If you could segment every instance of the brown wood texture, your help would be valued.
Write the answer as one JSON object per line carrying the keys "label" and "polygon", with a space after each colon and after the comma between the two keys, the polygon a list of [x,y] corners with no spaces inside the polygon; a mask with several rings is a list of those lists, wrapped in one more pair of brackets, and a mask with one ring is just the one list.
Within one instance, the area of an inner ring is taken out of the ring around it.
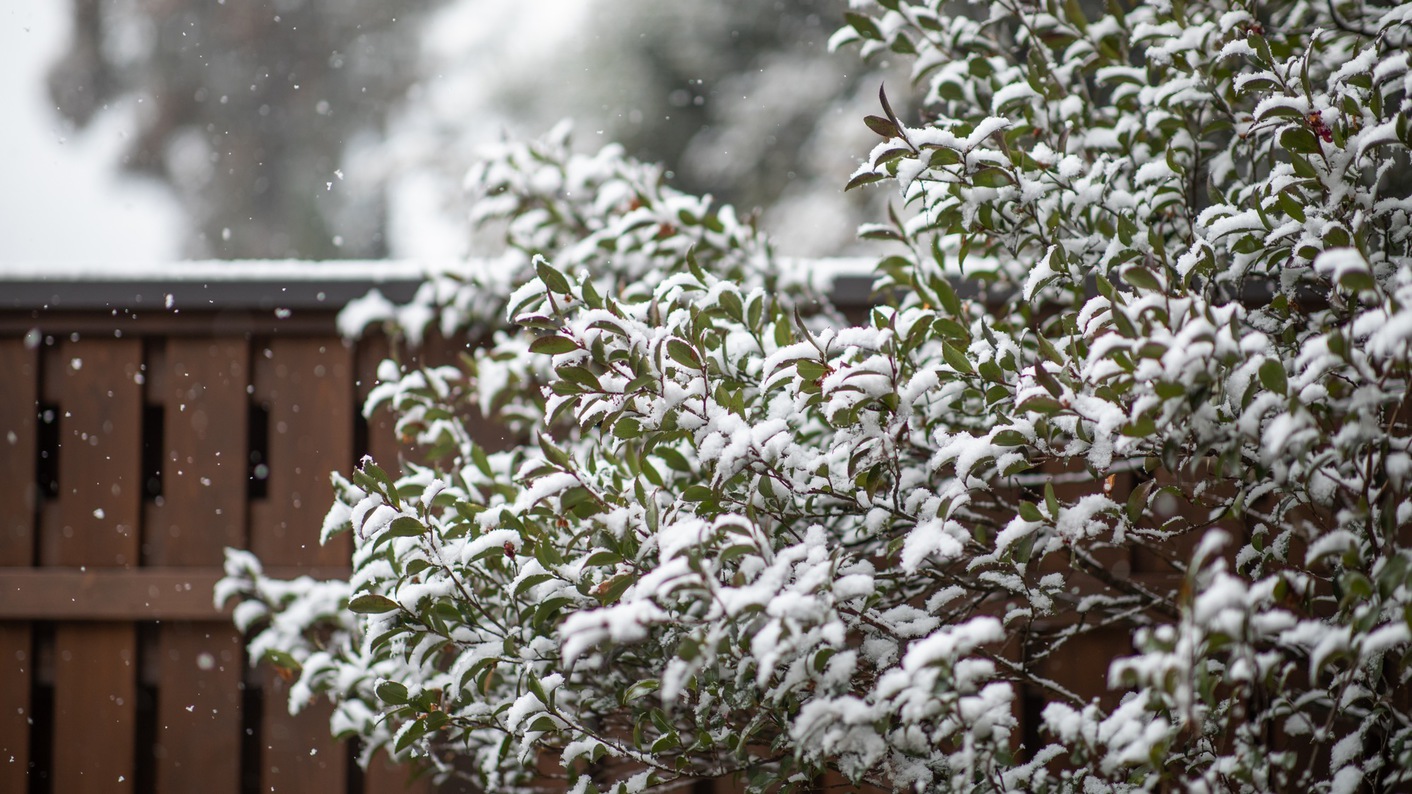
{"label": "brown wood texture", "polygon": [[[218,568],[146,568],[134,569],[50,568],[0,568],[0,620],[139,621],[165,620],[211,621],[224,619],[231,609],[217,608],[212,602],[212,588],[224,573]],[[304,575],[320,579],[349,576],[348,568],[277,567],[266,569],[266,574],[272,578],[289,579]]]}
{"label": "brown wood texture", "polygon": [[269,407],[269,498],[251,505],[251,548],[267,565],[346,565],[352,550],[345,535],[324,547],[318,541],[323,519],[333,500],[329,472],[350,472],[353,462],[354,395],[351,351],[335,338],[276,339],[254,347],[254,398]]}
{"label": "brown wood texture", "polygon": [[38,495],[36,481],[36,420],[38,404],[37,355],[19,339],[0,339],[0,418],[0,469],[6,476],[0,477],[0,504],[7,506],[0,516],[0,565],[29,565],[33,559],[34,521]]}
{"label": "brown wood texture", "polygon": [[133,791],[135,770],[137,678],[136,629],[134,624],[63,623],[55,629],[55,728],[53,740],[53,791],[69,794],[96,794]]}
{"label": "brown wood texture", "polygon": [[15,622],[0,622],[0,791],[18,792],[25,791],[30,753],[30,733],[29,722],[32,717],[30,697],[33,673],[32,645],[32,631],[29,623]]}
{"label": "brown wood texture", "polygon": [[260,670],[264,700],[260,732],[262,765],[260,791],[281,794],[302,794],[306,792],[343,792],[347,788],[348,748],[344,743],[334,741],[330,736],[329,723],[331,708],[325,701],[309,704],[296,716],[288,712],[289,683],[267,666]]}
{"label": "brown wood texture", "polygon": [[[96,568],[132,568],[139,557],[142,346],[135,340],[88,339],[58,342],[44,378],[59,407],[59,491],[55,524],[42,529],[51,539],[47,564]],[[56,792],[102,792],[131,790],[135,770],[137,655],[135,624],[63,623],[55,629],[55,688],[53,778]]]}
{"label": "brown wood texture", "polygon": [[[0,504],[7,505],[0,517],[0,566],[29,566],[34,554],[34,521],[38,492],[35,480],[37,391],[38,387],[37,356],[21,339],[0,339],[0,473]],[[33,671],[32,629],[27,622],[0,622],[0,791],[25,791],[30,753],[31,690]],[[0,605],[6,600],[0,590]]]}
{"label": "brown wood texture", "polygon": [[239,310],[170,312],[155,307],[149,310],[123,311],[115,315],[107,311],[46,311],[0,312],[0,336],[21,337],[36,327],[49,334],[66,336],[71,333],[112,336],[115,330],[120,330],[125,338],[152,337],[213,337],[252,334],[271,335],[318,335],[336,339],[335,311],[298,310],[286,317],[279,317],[272,311]]}
{"label": "brown wood texture", "polygon": [[408,780],[413,770],[410,766],[391,763],[385,754],[381,752],[372,759],[363,774],[363,794],[429,794],[434,788],[429,777],[421,777],[413,781]]}
{"label": "brown wood texture", "polygon": [[156,792],[163,794],[198,791],[207,794],[236,794],[239,790],[242,734],[241,687],[243,664],[243,639],[230,623],[179,623],[160,626],[158,660],[159,679],[156,743],[154,752]]}
{"label": "brown wood texture", "polygon": [[1097,699],[1103,708],[1110,709],[1117,706],[1124,692],[1120,689],[1108,689],[1108,663],[1112,659],[1133,654],[1131,632],[1125,627],[1099,629],[1071,638],[1062,650],[1051,655],[1034,665],[1037,674],[1052,681],[1087,701]]}
{"label": "brown wood texture", "polygon": [[163,505],[151,514],[155,520],[148,528],[146,558],[149,564],[179,566],[220,566],[224,548],[245,546],[247,470],[248,343],[243,339],[168,339],[160,377],[150,373],[161,390],[154,401],[164,406]]}
{"label": "brown wood texture", "polygon": [[[267,565],[347,564],[351,550],[346,535],[325,547],[318,544],[322,520],[333,500],[329,472],[351,470],[354,397],[351,351],[335,338],[276,339],[253,346],[254,398],[269,406],[269,498],[251,505],[250,546]],[[288,684],[267,667],[261,671],[263,706],[260,732],[263,767],[260,788],[261,792],[343,791],[347,783],[347,746],[330,739],[328,719],[331,710],[324,702],[308,705],[297,715],[288,714]]]}
{"label": "brown wood texture", "polygon": [[[152,401],[163,406],[163,498],[148,527],[146,557],[151,564],[173,566],[177,580],[184,565],[208,578],[218,576],[225,546],[244,547],[246,524],[248,342],[244,339],[166,339],[159,371],[149,372]],[[225,623],[165,623],[159,627],[156,745],[153,749],[156,789],[163,794],[198,790],[219,794],[235,794],[239,788],[242,732],[241,693],[244,642],[232,625]],[[212,581],[164,590],[178,596],[187,592],[210,599]],[[211,603],[209,613],[199,617],[220,618]]]}
{"label": "brown wood texture", "polygon": [[142,344],[133,340],[86,340],[60,342],[45,377],[59,404],[59,489],[57,525],[43,528],[53,541],[45,546],[51,557],[41,561],[47,565],[106,567],[132,567],[138,564],[138,531],[141,503],[140,471],[142,404]]}

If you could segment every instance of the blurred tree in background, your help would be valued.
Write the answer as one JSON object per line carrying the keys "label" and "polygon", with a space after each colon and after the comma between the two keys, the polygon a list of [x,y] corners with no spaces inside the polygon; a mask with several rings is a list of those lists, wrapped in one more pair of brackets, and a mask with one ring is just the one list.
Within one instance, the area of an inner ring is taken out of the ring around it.
{"label": "blurred tree in background", "polygon": [[[568,11],[578,22],[554,28],[543,19],[555,9],[520,10],[493,0],[354,0],[333,4],[293,0],[73,0],[73,40],[51,73],[50,90],[61,112],[79,128],[116,100],[138,101],[140,122],[123,165],[168,183],[188,212],[190,233],[183,249],[191,257],[321,259],[469,253],[467,239],[450,252],[420,244],[433,214],[462,236],[466,207],[461,180],[486,143],[507,130],[515,136],[539,134],[565,116],[578,121],[586,145],[618,140],[637,158],[666,163],[677,185],[749,208],[771,207],[763,222],[788,253],[808,256],[848,251],[861,218],[876,216],[862,191],[844,196],[842,186],[872,139],[857,119],[871,109],[882,76],[851,53],[828,57],[827,38],[841,23],[845,4],[834,0],[726,0],[711,4],[658,0],[596,0]],[[423,216],[390,225],[388,215]],[[904,94],[906,77],[890,80]]]}
{"label": "blurred tree in background", "polygon": [[67,52],[51,71],[50,90],[61,114],[82,128],[105,106],[134,96],[143,112],[123,166],[158,177],[170,185],[188,212],[190,235],[184,247],[187,255],[227,258],[288,258],[377,257],[385,254],[382,193],[376,186],[341,185],[340,164],[351,148],[380,142],[390,110],[415,78],[418,27],[416,21],[435,0],[343,0],[335,4],[289,0],[73,0],[73,34]]}
{"label": "blurred tree in background", "polygon": [[[827,38],[842,25],[846,4],[835,0],[728,0],[713,4],[662,3],[651,0],[615,0],[614,13],[595,15],[598,69],[612,80],[590,80],[589,86],[599,86],[601,109],[608,116],[605,136],[622,143],[637,158],[671,164],[682,190],[715,195],[740,207],[772,207],[793,195],[818,194],[819,179],[842,201],[845,175],[856,166],[855,153],[872,142],[856,111],[872,108],[880,76],[851,52],[828,55]],[[664,107],[640,108],[641,97],[661,97]]]}

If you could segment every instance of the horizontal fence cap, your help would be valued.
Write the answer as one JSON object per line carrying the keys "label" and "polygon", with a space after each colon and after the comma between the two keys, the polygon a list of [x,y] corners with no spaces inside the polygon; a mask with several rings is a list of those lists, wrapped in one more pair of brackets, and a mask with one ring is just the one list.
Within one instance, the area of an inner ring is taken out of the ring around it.
{"label": "horizontal fence cap", "polygon": [[[169,310],[188,311],[308,309],[336,310],[375,288],[395,304],[410,301],[427,274],[457,267],[449,264],[396,260],[370,261],[228,260],[137,264],[0,264],[0,310],[90,311],[95,310]],[[870,303],[873,260],[856,258],[811,259],[785,258],[779,261],[785,271],[804,272],[840,306],[860,306]]]}
{"label": "horizontal fence cap", "polygon": [[0,264],[0,309],[21,310],[178,310],[195,311],[231,309],[336,309],[376,288],[395,301],[410,301],[427,268],[420,263],[403,261],[251,261],[236,260],[138,264],[66,264],[58,265]]}

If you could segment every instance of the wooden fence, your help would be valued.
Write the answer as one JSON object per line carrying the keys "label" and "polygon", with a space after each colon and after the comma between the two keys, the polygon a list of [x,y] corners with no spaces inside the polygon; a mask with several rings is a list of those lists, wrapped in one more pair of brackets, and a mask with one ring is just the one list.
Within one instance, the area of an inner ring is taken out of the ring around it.
{"label": "wooden fence", "polygon": [[[355,346],[340,340],[333,325],[336,307],[372,284],[364,268],[361,279],[337,281],[314,272],[283,280],[196,280],[104,279],[94,282],[0,281],[0,505],[0,784],[0,792],[384,792],[404,790],[405,771],[378,766],[364,773],[352,762],[348,746],[329,740],[325,707],[287,715],[287,683],[246,660],[240,637],[211,599],[226,545],[253,549],[275,572],[335,576],[349,565],[346,542],[320,547],[315,533],[332,498],[327,473],[348,470],[365,451],[395,459],[389,428],[367,426],[357,410],[387,345],[377,338]],[[405,295],[410,284],[382,285]]]}
{"label": "wooden fence", "polygon": [[[407,787],[405,771],[380,764],[360,771],[348,746],[328,739],[327,708],[311,708],[292,718],[286,711],[287,682],[249,661],[228,615],[211,604],[225,546],[254,549],[274,575],[339,575],[349,564],[346,539],[321,548],[316,539],[331,494],[328,472],[350,470],[364,453],[395,462],[397,451],[389,426],[364,422],[358,409],[388,348],[381,337],[346,343],[334,331],[336,308],[375,285],[396,297],[408,297],[414,284],[405,268],[338,265],[326,271],[227,264],[56,282],[52,274],[0,275],[0,586],[0,792],[206,792],[213,794],[308,792],[359,794],[432,790],[424,780]],[[1048,662],[1047,674],[1079,691],[1101,692],[1103,666],[1074,661],[1127,650],[1125,632]],[[861,307],[867,287],[839,282],[840,299]],[[739,790],[723,782],[699,784],[698,792]]]}

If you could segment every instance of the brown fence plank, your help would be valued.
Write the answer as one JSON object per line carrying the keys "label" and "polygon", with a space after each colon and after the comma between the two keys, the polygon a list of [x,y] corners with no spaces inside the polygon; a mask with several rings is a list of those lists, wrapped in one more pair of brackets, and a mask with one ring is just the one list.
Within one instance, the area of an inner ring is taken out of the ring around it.
{"label": "brown fence plank", "polygon": [[297,715],[288,714],[288,682],[266,666],[261,670],[262,684],[265,695],[260,735],[263,766],[260,791],[284,794],[302,794],[306,792],[343,792],[347,787],[348,748],[343,743],[332,740],[329,728],[330,704],[321,701],[307,706]]}
{"label": "brown fence plank", "polygon": [[1071,638],[1060,653],[1056,653],[1035,665],[1037,673],[1067,689],[1085,700],[1097,699],[1103,708],[1110,709],[1118,705],[1123,692],[1108,688],[1108,673],[1110,662],[1115,658],[1132,655],[1133,651],[1131,631],[1124,627],[1105,627]]}
{"label": "brown fence plank", "polygon": [[241,694],[243,639],[230,624],[174,624],[161,626],[158,657],[159,687],[157,707],[156,784],[157,794],[176,794],[199,791],[205,794],[235,794],[239,791],[242,729]]}
{"label": "brown fence plank", "polygon": [[59,495],[58,526],[44,529],[53,536],[52,557],[43,564],[131,567],[138,563],[138,525],[140,520],[141,385],[142,348],[139,342],[128,340],[85,340],[60,342],[55,370],[45,373],[59,400]]}
{"label": "brown fence plank", "polygon": [[[148,534],[147,560],[154,565],[187,567],[206,576],[219,575],[210,568],[221,564],[224,546],[246,546],[246,467],[249,343],[243,338],[166,340],[161,377],[148,382],[161,390],[154,396],[164,409],[163,503]],[[157,735],[154,750],[156,789],[161,794],[195,791],[233,794],[239,789],[242,730],[241,693],[243,654],[241,637],[230,624],[166,623],[159,628],[158,649]],[[189,591],[210,601],[211,583],[202,581]]]}
{"label": "brown fence plank", "polygon": [[[0,478],[0,503],[7,506],[0,518],[0,565],[29,566],[34,558],[34,519],[38,494],[35,480],[37,391],[38,387],[37,355],[19,339],[0,340],[0,416],[5,419],[0,434],[0,470],[8,475]],[[32,675],[32,630],[28,622],[0,622],[0,791],[25,791],[30,751],[30,698]]]}
{"label": "brown fence plank", "polygon": [[385,753],[380,752],[372,759],[364,773],[364,794],[428,794],[434,790],[429,778],[425,776],[409,782],[413,767],[391,763]]}
{"label": "brown fence plank", "polygon": [[55,721],[53,767],[54,791],[77,794],[133,791],[134,784],[136,728],[136,627],[131,624],[60,623],[55,632]]}
{"label": "brown fence plank", "polygon": [[166,343],[164,391],[159,397],[165,409],[164,434],[166,445],[163,476],[163,503],[158,524],[148,532],[148,560],[155,565],[220,565],[224,546],[245,546],[245,525],[247,417],[248,343],[243,339],[172,339]]}
{"label": "brown fence plank", "polygon": [[32,651],[32,630],[28,623],[0,622],[0,791],[15,792],[25,791],[30,749],[30,694],[33,671],[31,655]]}
{"label": "brown fence plank", "polygon": [[254,397],[269,406],[270,416],[268,499],[251,505],[251,547],[267,564],[290,565],[308,564],[331,565],[347,564],[351,550],[346,536],[323,548],[317,543],[322,520],[332,502],[330,471],[348,472],[353,464],[352,441],[354,398],[351,351],[336,337],[294,339],[276,339],[255,349]]}
{"label": "brown fence plank", "polygon": [[[367,419],[368,438],[366,452],[388,472],[399,472],[401,446],[396,435],[394,414],[385,409],[380,409]],[[358,409],[362,408],[371,390],[378,384],[377,371],[381,362],[391,355],[391,346],[387,337],[380,333],[367,335],[359,341],[356,351],[356,362]]]}
{"label": "brown fence plank", "polygon": [[[347,472],[351,466],[355,394],[351,351],[337,337],[276,339],[253,347],[253,397],[269,407],[269,473],[266,499],[251,505],[250,546],[267,565],[346,565],[351,551],[346,535],[324,548],[317,542],[323,518],[333,500],[329,477],[331,471]],[[270,669],[261,670],[264,697],[261,724],[262,792],[342,791],[347,785],[347,747],[330,739],[328,719],[331,710],[325,702],[311,705],[294,717],[287,713],[288,684]]]}
{"label": "brown fence plank", "polygon": [[[141,420],[141,343],[131,340],[60,341],[45,381],[59,403],[59,490],[55,525],[43,528],[52,537],[51,558],[43,562],[53,565],[129,568],[137,565],[139,553]],[[55,630],[55,698],[53,759],[55,791],[100,792],[132,790],[135,763],[136,695],[136,627],[131,624],[65,623]]]}
{"label": "brown fence plank", "polygon": [[0,518],[0,565],[29,565],[33,558],[34,530],[33,520],[36,508],[37,488],[35,481],[37,393],[37,356],[20,339],[0,340],[0,417],[5,417],[0,432],[0,470],[8,475],[0,478],[0,504],[7,505]]}

